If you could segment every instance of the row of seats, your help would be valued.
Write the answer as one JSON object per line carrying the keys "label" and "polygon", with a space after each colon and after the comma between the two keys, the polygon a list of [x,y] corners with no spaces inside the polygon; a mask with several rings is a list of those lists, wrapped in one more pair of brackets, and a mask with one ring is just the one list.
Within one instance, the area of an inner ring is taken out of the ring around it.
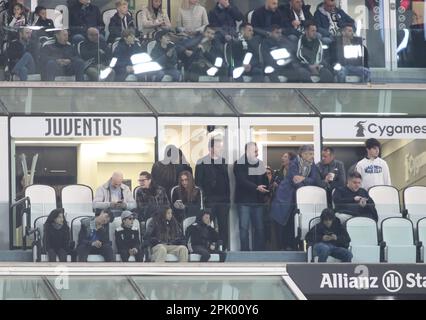
{"label": "row of seats", "polygon": [[[355,217],[346,221],[346,228],[351,240],[349,248],[353,255],[352,263],[377,263],[381,262],[396,263],[408,263],[425,262],[426,226],[426,217],[417,221],[415,233],[412,221],[406,218],[398,217],[392,217],[384,219],[381,224],[381,231],[379,235],[377,223],[370,218],[360,217]],[[308,247],[308,262],[316,261],[312,256],[312,247]],[[310,221],[310,228],[320,222],[319,218],[315,218]],[[340,262],[339,260],[329,256],[327,262]]]}

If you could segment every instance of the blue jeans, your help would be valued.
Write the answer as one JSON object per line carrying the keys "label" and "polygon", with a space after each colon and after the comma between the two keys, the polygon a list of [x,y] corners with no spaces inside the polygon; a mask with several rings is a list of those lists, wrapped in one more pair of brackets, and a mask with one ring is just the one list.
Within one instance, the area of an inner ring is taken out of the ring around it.
{"label": "blue jeans", "polygon": [[331,256],[342,261],[343,262],[351,262],[353,256],[352,254],[348,249],[340,247],[336,247],[335,245],[328,243],[323,242],[319,242],[313,246],[313,257],[318,256],[318,262],[327,262],[327,257]]}
{"label": "blue jeans", "polygon": [[253,251],[260,251],[264,250],[264,242],[265,244],[264,235],[264,222],[263,224],[264,206],[261,204],[249,204],[247,205],[238,205],[239,221],[239,229],[240,235],[241,251],[250,251],[249,234],[249,230],[250,220],[252,226],[254,230],[253,239]]}
{"label": "blue jeans", "polygon": [[371,74],[369,69],[362,66],[353,66],[347,65],[349,66],[342,66],[342,69],[337,73],[338,81],[339,82],[346,82],[346,76],[358,76],[361,78],[361,82],[370,82],[370,74]]}
{"label": "blue jeans", "polygon": [[25,52],[18,62],[16,64],[12,70],[12,73],[18,75],[21,81],[26,81],[28,78],[28,74],[31,74],[35,72],[35,64],[34,60],[32,56],[29,52]]}
{"label": "blue jeans", "polygon": [[73,59],[70,64],[66,66],[62,66],[58,64],[56,60],[49,60],[45,66],[44,79],[42,80],[49,81],[54,81],[56,76],[65,75],[69,76],[70,75],[75,75],[77,81],[84,81],[84,61],[80,59]]}

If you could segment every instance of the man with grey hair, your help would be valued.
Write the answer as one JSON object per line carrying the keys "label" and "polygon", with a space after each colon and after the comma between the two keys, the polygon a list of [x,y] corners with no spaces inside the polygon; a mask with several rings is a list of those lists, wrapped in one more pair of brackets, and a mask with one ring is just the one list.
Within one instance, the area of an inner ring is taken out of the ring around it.
{"label": "man with grey hair", "polygon": [[120,216],[123,210],[131,210],[136,208],[136,203],[131,192],[129,187],[123,184],[123,174],[120,172],[114,172],[109,180],[104,184],[97,189],[93,202],[93,209],[103,209],[110,208],[115,217]]}

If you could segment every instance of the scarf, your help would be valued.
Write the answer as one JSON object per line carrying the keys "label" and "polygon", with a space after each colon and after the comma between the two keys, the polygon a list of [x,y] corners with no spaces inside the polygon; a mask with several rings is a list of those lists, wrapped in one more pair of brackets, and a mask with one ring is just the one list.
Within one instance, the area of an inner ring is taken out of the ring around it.
{"label": "scarf", "polygon": [[310,174],[312,167],[312,163],[302,159],[299,155],[298,157],[299,169],[299,175],[300,175],[306,178]]}

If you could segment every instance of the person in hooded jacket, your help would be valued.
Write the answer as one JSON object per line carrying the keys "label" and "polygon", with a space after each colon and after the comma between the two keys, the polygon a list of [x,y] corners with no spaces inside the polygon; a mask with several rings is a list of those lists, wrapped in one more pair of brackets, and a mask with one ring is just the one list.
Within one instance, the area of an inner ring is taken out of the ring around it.
{"label": "person in hooded jacket", "polygon": [[67,262],[67,255],[70,250],[70,229],[64,215],[64,209],[60,208],[61,209],[54,209],[49,215],[44,225],[44,230],[43,237],[44,247],[46,251],[48,256],[49,262],[57,262],[57,256],[60,262]]}
{"label": "person in hooded jacket", "polygon": [[226,253],[219,250],[220,241],[218,232],[211,226],[210,214],[210,210],[203,210],[199,216],[197,217],[196,222],[189,226],[186,232],[188,242],[192,248],[192,253],[201,255],[201,262],[206,262],[210,260],[211,254],[219,254],[221,262],[225,261]]}
{"label": "person in hooded jacket", "polygon": [[141,250],[141,244],[139,231],[134,222],[135,218],[134,214],[126,209],[121,215],[122,225],[116,229],[115,234],[115,239],[118,252],[120,254],[122,262],[128,262],[130,257],[133,256],[137,262],[142,262],[144,257],[143,250]]}

